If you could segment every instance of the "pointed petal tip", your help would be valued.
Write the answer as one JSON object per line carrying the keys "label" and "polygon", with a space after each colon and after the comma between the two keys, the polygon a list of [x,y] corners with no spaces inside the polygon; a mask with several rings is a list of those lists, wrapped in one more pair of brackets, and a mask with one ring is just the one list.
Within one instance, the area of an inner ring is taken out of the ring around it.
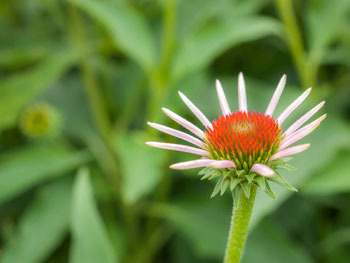
{"label": "pointed petal tip", "polygon": [[327,114],[323,114],[319,119],[319,122],[322,122],[327,116]]}
{"label": "pointed petal tip", "polygon": [[264,164],[256,163],[252,166],[251,170],[265,177],[272,177],[275,173],[273,169],[272,169],[268,166]]}
{"label": "pointed petal tip", "polygon": [[243,74],[244,73],[240,72],[238,78],[238,99],[239,111],[245,112],[248,111],[247,103],[246,92],[245,83],[244,79]]}

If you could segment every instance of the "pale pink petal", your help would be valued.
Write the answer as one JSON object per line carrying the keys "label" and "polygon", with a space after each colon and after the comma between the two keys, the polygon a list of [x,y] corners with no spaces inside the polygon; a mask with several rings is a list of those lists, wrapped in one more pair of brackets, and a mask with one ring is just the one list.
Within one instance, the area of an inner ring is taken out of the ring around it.
{"label": "pale pink petal", "polygon": [[304,115],[300,118],[287,129],[284,133],[285,136],[290,134],[297,130],[300,127],[314,115],[318,110],[322,108],[325,103],[325,101],[324,101],[320,103]]}
{"label": "pale pink petal", "polygon": [[158,148],[164,149],[177,151],[190,153],[203,156],[209,156],[209,152],[208,152],[204,150],[200,149],[185,145],[175,144],[170,143],[154,142],[146,142],[147,145]]}
{"label": "pale pink petal", "polygon": [[287,107],[281,114],[277,119],[277,120],[280,126],[286,118],[304,101],[311,91],[311,88],[309,88],[300,96]]}
{"label": "pale pink petal", "polygon": [[203,113],[187,98],[184,94],[179,91],[178,90],[179,95],[184,102],[188,107],[201,122],[206,128],[208,127],[212,129],[213,129],[213,127],[211,123]]}
{"label": "pale pink petal", "polygon": [[170,165],[170,168],[180,170],[190,169],[195,168],[203,167],[207,167],[214,161],[210,159],[197,159],[199,160],[194,160],[190,161],[182,162]]}
{"label": "pale pink petal", "polygon": [[326,117],[326,113],[319,118],[307,125],[293,133],[285,137],[281,142],[279,146],[279,150],[282,150],[286,148],[291,145],[300,140],[309,134],[320,125],[321,121],[325,119]]}
{"label": "pale pink petal", "polygon": [[243,74],[244,73],[240,72],[238,78],[238,88],[239,106],[239,111],[244,112],[248,111],[247,106],[246,91],[244,79]]}
{"label": "pale pink petal", "polygon": [[276,160],[277,159],[282,158],[293,155],[300,153],[304,151],[310,147],[310,146],[309,142],[308,144],[305,144],[292,147],[288,148],[278,152],[272,156],[269,160],[270,161]]}
{"label": "pale pink petal", "polygon": [[162,109],[166,115],[182,126],[187,129],[200,138],[204,140],[205,138],[203,131],[193,124],[185,119],[176,114],[170,110],[165,108],[162,108]]}
{"label": "pale pink petal", "polygon": [[226,168],[236,168],[236,166],[234,162],[229,160],[216,160],[218,161],[213,161],[210,165],[211,168],[219,169]]}
{"label": "pale pink petal", "polygon": [[191,143],[201,148],[205,149],[203,142],[196,138],[186,133],[179,131],[175,129],[170,128],[166,126],[155,123],[149,122],[147,122],[148,125],[160,131],[173,136],[181,139]]}
{"label": "pale pink petal", "polygon": [[218,98],[223,115],[227,115],[231,113],[226,97],[221,84],[219,80],[216,80],[216,89],[218,97]]}
{"label": "pale pink petal", "polygon": [[274,170],[267,166],[268,165],[256,163],[252,166],[251,170],[265,177],[272,177],[274,174]]}
{"label": "pale pink petal", "polygon": [[284,88],[286,83],[286,75],[284,74],[280,80],[276,89],[268,106],[265,113],[266,114],[270,116],[272,116],[277,105]]}

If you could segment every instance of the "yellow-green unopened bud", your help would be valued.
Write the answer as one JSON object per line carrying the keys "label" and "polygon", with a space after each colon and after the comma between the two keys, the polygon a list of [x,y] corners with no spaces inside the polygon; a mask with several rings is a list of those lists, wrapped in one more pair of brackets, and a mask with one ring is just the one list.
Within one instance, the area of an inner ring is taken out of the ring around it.
{"label": "yellow-green unopened bud", "polygon": [[36,138],[47,137],[52,135],[56,133],[58,129],[58,115],[56,111],[53,107],[48,104],[44,102],[40,102],[30,107],[22,114],[19,125],[21,130],[23,134],[30,138]]}

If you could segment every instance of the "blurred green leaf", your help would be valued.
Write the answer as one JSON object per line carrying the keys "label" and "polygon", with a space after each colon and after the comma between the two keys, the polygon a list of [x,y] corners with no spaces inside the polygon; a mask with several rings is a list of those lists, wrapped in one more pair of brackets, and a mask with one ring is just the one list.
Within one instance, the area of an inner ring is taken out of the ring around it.
{"label": "blurred green leaf", "polygon": [[306,250],[299,246],[294,242],[291,241],[285,233],[283,233],[275,223],[267,221],[263,221],[249,236],[246,246],[245,251],[243,254],[242,263],[257,263],[255,262],[264,263],[292,263],[296,262],[301,263],[310,263],[314,262],[311,258],[310,254]]}
{"label": "blurred green leaf", "polygon": [[4,249],[1,262],[6,263],[20,262],[35,263],[44,262],[47,257],[53,252],[62,241],[68,231],[69,225],[69,219],[71,195],[71,180],[60,180],[42,188],[36,198],[29,206],[21,217],[19,222],[18,231],[13,240],[10,241]]}
{"label": "blurred green leaf", "polygon": [[189,242],[193,247],[199,257],[206,258],[222,259],[224,253],[232,208],[226,206],[222,199],[224,197],[210,199],[210,193],[208,193],[207,199],[200,199],[196,198],[196,195],[178,200],[170,204],[155,204],[150,211],[152,215],[164,218],[170,222]]}
{"label": "blurred green leaf", "polygon": [[178,12],[177,10],[178,18],[177,17],[178,25],[178,30],[180,37],[184,35],[191,34],[196,30],[212,20],[219,19],[223,17],[227,17],[240,16],[252,14],[257,13],[257,11],[267,4],[268,4],[270,0],[258,0],[260,1],[252,0],[219,0],[215,1],[209,0],[195,0],[187,1],[178,1]]}
{"label": "blurred green leaf", "polygon": [[32,45],[27,45],[23,46],[21,45],[13,47],[2,48],[0,52],[0,68],[12,69],[22,67],[29,64],[42,59],[49,54],[49,48],[44,45],[40,45],[36,44],[36,45],[30,44]]}
{"label": "blurred green leaf", "polygon": [[89,172],[87,168],[81,168],[79,171],[74,184],[73,193],[71,225],[72,235],[72,244],[69,262],[74,263],[82,263],[80,262],[91,263],[101,262],[108,263],[117,263],[116,255],[114,254],[113,247],[107,234],[105,226],[96,206],[93,194],[93,190],[89,178]]}
{"label": "blurred green leaf", "polygon": [[146,71],[150,71],[154,67],[155,61],[155,46],[150,29],[145,18],[130,5],[127,2],[106,0],[68,0],[86,12],[104,26],[117,47],[121,49],[125,54],[138,62]]}
{"label": "blurred green leaf", "polygon": [[6,128],[15,124],[22,108],[47,88],[54,83],[84,54],[86,54],[86,49],[80,48],[79,50],[75,49],[66,49],[60,52],[58,52],[49,56],[43,61],[24,72],[15,74],[9,77],[1,79],[0,84],[0,116],[1,114],[0,123],[0,129]]}
{"label": "blurred green leaf", "polygon": [[233,46],[241,43],[251,41],[273,34],[278,34],[280,31],[280,25],[277,20],[266,17],[251,16],[243,16],[238,19],[230,18],[231,19],[222,20],[204,27],[200,30],[184,39],[176,53],[172,67],[172,77],[175,79],[179,79],[184,75],[207,66],[219,55]]}
{"label": "blurred green leaf", "polygon": [[160,181],[162,176],[163,165],[166,156],[166,152],[144,145],[148,138],[142,133],[129,133],[127,134],[118,134],[118,143],[120,154],[121,166],[121,170],[123,174],[123,184],[122,193],[126,202],[131,204],[136,202],[140,197],[153,191],[154,189]]}
{"label": "blurred green leaf", "polygon": [[340,37],[342,32],[341,30],[343,25],[347,20],[350,7],[350,2],[347,0],[339,0],[335,1],[323,0],[317,1],[311,1],[310,4],[309,11],[306,16],[308,29],[308,34],[305,35],[309,38],[310,52],[310,59],[313,63],[320,64],[330,46],[336,39]]}
{"label": "blurred green leaf", "polygon": [[49,144],[45,145],[39,144],[35,144],[26,147],[26,148],[15,151],[1,157],[0,174],[0,204],[20,194],[41,182],[65,173],[90,160],[90,154],[85,151],[71,152],[61,145],[55,144]]}
{"label": "blurred green leaf", "polygon": [[324,171],[315,174],[310,178],[306,182],[304,186],[302,187],[302,191],[306,193],[317,194],[332,194],[348,192],[350,191],[350,174],[349,170],[350,166],[350,152],[344,152],[337,157]]}

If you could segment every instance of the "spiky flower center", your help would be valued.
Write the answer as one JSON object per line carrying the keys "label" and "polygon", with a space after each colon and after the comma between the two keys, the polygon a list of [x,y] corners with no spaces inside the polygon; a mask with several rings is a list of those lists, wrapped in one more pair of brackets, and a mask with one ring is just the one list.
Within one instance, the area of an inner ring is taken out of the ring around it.
{"label": "spiky flower center", "polygon": [[228,115],[222,116],[212,122],[213,128],[205,131],[206,141],[206,146],[211,158],[217,160],[232,160],[236,165],[238,169],[242,169],[249,171],[251,167],[254,163],[267,163],[269,158],[275,153],[276,153],[281,139],[282,129],[274,119],[268,115],[247,111],[249,112],[240,112],[232,113]]}

